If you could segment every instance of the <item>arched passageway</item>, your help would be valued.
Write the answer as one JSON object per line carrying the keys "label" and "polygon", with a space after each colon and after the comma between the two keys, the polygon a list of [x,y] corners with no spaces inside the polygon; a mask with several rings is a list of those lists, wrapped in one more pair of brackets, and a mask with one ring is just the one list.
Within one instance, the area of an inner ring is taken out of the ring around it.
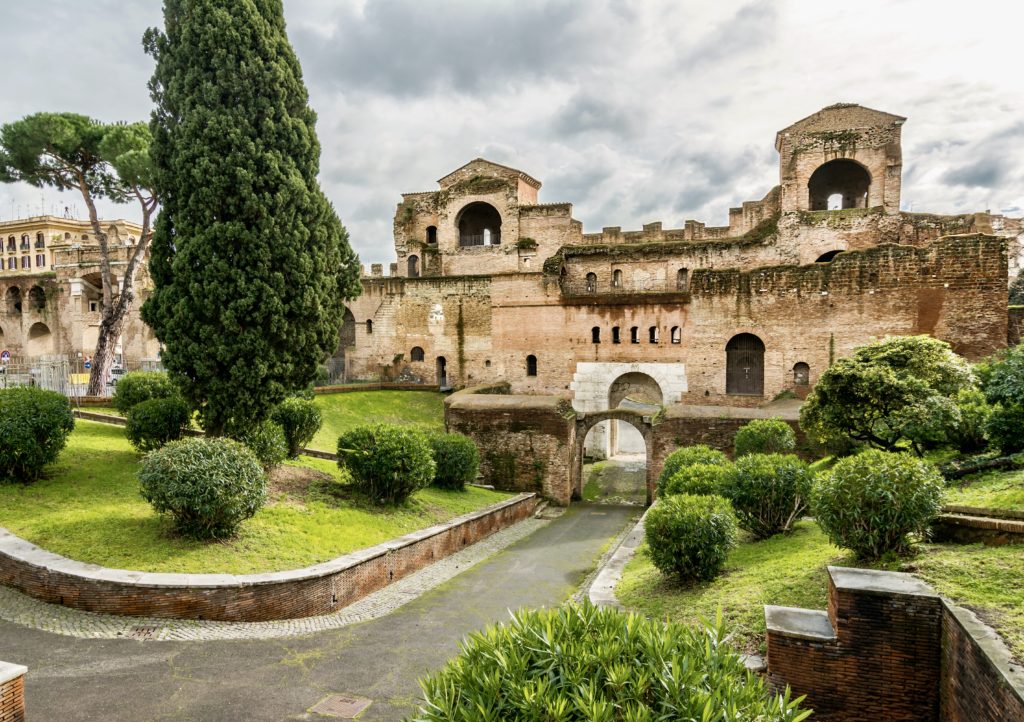
{"label": "arched passageway", "polygon": [[[576,441],[573,452],[572,465],[572,499],[579,500],[586,498],[584,492],[591,498],[604,496],[606,500],[649,505],[653,502],[655,490],[652,470],[653,430],[649,413],[639,409],[620,408],[612,410],[579,416],[576,421]],[[604,460],[600,466],[588,463],[585,451],[592,432],[597,433],[600,425],[613,424],[626,424],[637,436],[639,443],[638,453],[625,458]],[[584,465],[592,479],[598,474],[592,487],[588,489]]]}
{"label": "arched passageway", "polygon": [[871,176],[865,168],[855,161],[844,159],[837,159],[828,162],[816,169],[808,181],[809,203],[810,210],[831,210],[863,208],[868,207],[868,196],[871,183]]}

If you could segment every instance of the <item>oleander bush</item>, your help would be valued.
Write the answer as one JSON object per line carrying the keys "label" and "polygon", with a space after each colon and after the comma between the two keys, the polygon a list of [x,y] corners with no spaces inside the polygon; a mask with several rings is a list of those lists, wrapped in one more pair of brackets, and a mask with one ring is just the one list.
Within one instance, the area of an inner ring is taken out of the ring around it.
{"label": "oleander bush", "polygon": [[269,470],[281,464],[288,455],[288,447],[284,430],[279,424],[269,419],[242,429],[233,429],[229,431],[228,436],[242,443],[250,449],[265,470]]}
{"label": "oleander bush", "polygon": [[699,495],[677,494],[660,498],[645,516],[645,531],[649,554],[653,564],[661,572],[687,582],[706,581],[714,578],[723,568],[729,551],[737,545],[737,526],[731,506],[727,500],[718,495]]}
{"label": "oleander bush", "polygon": [[476,477],[479,464],[479,454],[475,443],[465,435],[454,433],[450,434],[431,434],[429,440],[436,469],[433,480],[433,485],[444,489],[463,490],[466,484],[473,481]]}
{"label": "oleander bush", "polygon": [[729,459],[723,452],[711,448],[705,445],[694,445],[678,448],[666,457],[658,482],[659,494],[663,485],[683,467],[695,464],[712,464],[725,465],[729,463]]}
{"label": "oleander bush", "polygon": [[818,523],[834,545],[852,550],[865,559],[876,559],[888,553],[905,553],[909,547],[909,535],[913,533],[925,535],[930,524],[940,513],[944,482],[938,470],[931,464],[907,454],[868,450],[855,456],[840,460],[827,472],[819,475],[814,483],[811,503]]}
{"label": "oleander bush", "polygon": [[34,387],[19,387],[0,390],[0,480],[23,482],[29,482],[38,478],[46,465],[56,460],[63,449],[74,426],[74,419],[68,399],[62,394]]}
{"label": "oleander bush", "polygon": [[137,404],[143,401],[159,398],[165,398],[178,395],[178,390],[166,373],[151,371],[134,371],[126,374],[119,380],[115,388],[113,403],[115,407],[121,414],[125,415]]}
{"label": "oleander bush", "polygon": [[155,398],[137,403],[127,412],[126,435],[131,444],[140,451],[149,451],[157,449],[169,442],[182,438],[189,427],[191,419],[191,413],[185,401],[179,395],[161,398]]}
{"label": "oleander bush", "polygon": [[409,722],[465,722],[519,720],[571,722],[654,722],[658,720],[699,720],[703,722],[800,722],[811,714],[786,690],[781,695],[770,690],[762,678],[746,669],[740,656],[731,646],[722,620],[695,626],[649,619],[607,608],[599,609],[586,601],[540,610],[520,610],[507,622],[473,633],[460,644],[460,652],[439,671],[420,681],[425,701]]}
{"label": "oleander bush", "polygon": [[252,517],[266,501],[265,474],[260,464],[250,449],[238,442],[225,438],[193,437],[171,442],[144,457],[138,474],[143,498],[158,512],[170,515],[178,533],[198,539],[220,539],[232,536],[243,521]]}
{"label": "oleander bush", "polygon": [[732,504],[739,526],[752,534],[757,539],[764,539],[779,533],[791,533],[794,523],[806,512],[811,490],[812,477],[808,465],[792,454],[748,454],[737,459],[726,478],[721,492]]}
{"label": "oleander bush", "polygon": [[432,456],[430,443],[425,433],[415,428],[386,424],[358,426],[342,434],[338,441],[338,465],[350,472],[355,486],[366,494],[376,504],[393,504],[405,501],[414,492],[429,485],[434,479],[436,466]]}
{"label": "oleander bush", "polygon": [[791,453],[796,450],[796,434],[790,425],[781,419],[777,418],[752,420],[737,431],[734,440],[734,451],[736,457],[757,453],[765,454],[772,453],[778,453],[782,454]]}
{"label": "oleander bush", "polygon": [[302,449],[310,443],[322,424],[322,414],[319,408],[312,400],[296,397],[290,397],[281,402],[272,413],[271,419],[282,428],[286,442],[288,459],[298,457]]}
{"label": "oleander bush", "polygon": [[681,467],[676,473],[664,483],[660,492],[664,496],[683,493],[694,495],[721,495],[723,485],[731,470],[731,464],[722,465],[714,464],[698,463]]}

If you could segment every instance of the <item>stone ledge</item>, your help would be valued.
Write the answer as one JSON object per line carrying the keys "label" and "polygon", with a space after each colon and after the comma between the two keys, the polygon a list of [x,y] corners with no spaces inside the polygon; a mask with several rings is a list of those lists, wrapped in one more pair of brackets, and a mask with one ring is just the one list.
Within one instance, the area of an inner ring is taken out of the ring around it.
{"label": "stone ledge", "polygon": [[979,516],[970,516],[962,514],[941,514],[937,521],[958,526],[1001,531],[1024,536],[1024,520],[1009,519]]}
{"label": "stone ledge", "polygon": [[907,573],[829,566],[827,569],[836,589],[840,591],[853,591],[863,594],[938,597],[937,593],[928,585],[916,577]]}
{"label": "stone ledge", "polygon": [[769,605],[765,605],[765,617],[767,632],[789,637],[824,643],[836,642],[836,633],[829,619],[827,612],[815,610]]}
{"label": "stone ledge", "polygon": [[987,659],[990,664],[1005,681],[1016,696],[1024,705],[1024,666],[1015,660],[1005,642],[996,631],[981,621],[972,611],[955,605],[944,599],[942,601],[945,610],[975,643],[976,647]]}
{"label": "stone ledge", "polygon": [[994,509],[983,507],[978,507],[959,505],[945,505],[942,510],[945,514],[951,514],[975,517],[981,517],[999,519],[1019,520],[1024,521],[1024,511],[1020,510],[1004,509]]}
{"label": "stone ledge", "polygon": [[0,661],[0,685],[4,684],[27,674],[27,667],[19,665]]}

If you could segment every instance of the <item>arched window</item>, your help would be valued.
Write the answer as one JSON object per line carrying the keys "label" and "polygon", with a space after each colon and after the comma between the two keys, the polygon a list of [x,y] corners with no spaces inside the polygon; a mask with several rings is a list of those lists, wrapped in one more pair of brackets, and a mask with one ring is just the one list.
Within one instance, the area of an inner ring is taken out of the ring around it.
{"label": "arched window", "polygon": [[426,242],[429,244],[437,244],[437,230],[436,226],[429,226],[426,230]]}
{"label": "arched window", "polygon": [[587,293],[595,293],[597,289],[597,278],[596,274],[591,272],[586,274],[586,289]]}
{"label": "arched window", "polygon": [[535,355],[528,355],[526,359],[526,375],[533,377],[537,376],[537,359]]}
{"label": "arched window", "polygon": [[592,343],[596,344],[600,344],[600,327],[592,327],[591,335],[592,339]]}
{"label": "arched window", "polygon": [[634,326],[630,328],[630,342],[633,344],[639,344],[639,327]]}
{"label": "arched window", "polygon": [[21,237],[20,250],[30,250],[30,242],[28,234],[23,234]]}
{"label": "arched window", "polygon": [[682,291],[688,291],[689,284],[688,269],[684,268],[680,268],[677,272],[676,280],[677,290]]}
{"label": "arched window", "polygon": [[408,272],[408,277],[413,278],[419,277],[419,258],[415,255],[410,255],[407,260]]}
{"label": "arched window", "polygon": [[69,232],[65,232],[64,237],[65,240],[71,240],[71,233]]}
{"label": "arched window", "polygon": [[85,241],[89,240],[89,238],[88,234],[82,234],[81,240]]}
{"label": "arched window", "polygon": [[15,236],[12,235],[8,237],[7,248],[8,252],[12,252],[16,250],[16,246],[17,244]]}
{"label": "arched window", "polygon": [[794,385],[799,386],[805,386],[809,385],[809,381],[810,369],[808,364],[804,362],[799,362],[794,365],[793,370]]}
{"label": "arched window", "polygon": [[621,342],[620,333],[620,328],[617,326],[612,327],[612,344],[618,344]]}
{"label": "arched window", "polygon": [[22,298],[20,288],[13,286],[8,289],[6,293],[6,303],[8,312],[19,314],[22,312]]}
{"label": "arched window", "polygon": [[420,362],[424,361],[424,350],[420,347],[417,346],[412,348],[410,354],[410,358],[412,362]]}
{"label": "arched window", "polygon": [[45,244],[44,233],[40,232],[36,234],[35,248],[38,249],[45,248]]}
{"label": "arched window", "polygon": [[622,286],[623,274],[621,269],[617,269],[613,271],[612,284],[613,288],[621,288]]}
{"label": "arched window", "polygon": [[447,370],[447,363],[445,357],[439,356],[436,360],[436,375],[438,384],[441,389],[447,389],[448,385]]}
{"label": "arched window", "polygon": [[649,329],[649,343],[655,344],[659,342],[659,330],[657,326],[650,326]]}
{"label": "arched window", "polygon": [[871,177],[867,170],[857,162],[846,159],[837,159],[828,162],[819,167],[811,176],[808,183],[809,201],[810,210],[827,210],[861,208],[867,207]]}
{"label": "arched window", "polygon": [[836,256],[843,252],[842,250],[832,250],[823,254],[816,259],[815,263],[828,263],[832,261]]}
{"label": "arched window", "polygon": [[744,333],[732,337],[726,347],[726,394],[763,396],[764,355],[765,349],[763,342],[755,335]]}
{"label": "arched window", "polygon": [[670,336],[672,344],[681,344],[681,329],[677,326],[673,326],[671,329],[671,334]]}
{"label": "arched window", "polygon": [[460,213],[458,223],[460,238],[460,246],[464,247],[477,246],[492,246],[500,244],[501,217],[497,210],[489,204],[482,202],[469,203]]}
{"label": "arched window", "polygon": [[368,334],[372,334],[373,332],[373,321],[368,319],[365,323],[366,329],[366,333]]}
{"label": "arched window", "polygon": [[30,306],[31,309],[39,311],[44,310],[46,306],[46,300],[45,293],[42,287],[38,286],[33,286],[30,290],[29,294]]}

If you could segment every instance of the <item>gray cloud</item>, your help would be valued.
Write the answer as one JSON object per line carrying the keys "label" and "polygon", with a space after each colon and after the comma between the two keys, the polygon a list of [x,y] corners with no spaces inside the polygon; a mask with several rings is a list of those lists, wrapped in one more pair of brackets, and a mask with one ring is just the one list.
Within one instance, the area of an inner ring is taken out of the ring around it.
{"label": "gray cloud", "polygon": [[777,8],[768,0],[760,0],[743,6],[730,17],[716,25],[714,29],[685,51],[679,60],[679,67],[690,70],[703,66],[713,65],[720,60],[749,54],[769,44],[775,36],[774,32],[777,18]]}

